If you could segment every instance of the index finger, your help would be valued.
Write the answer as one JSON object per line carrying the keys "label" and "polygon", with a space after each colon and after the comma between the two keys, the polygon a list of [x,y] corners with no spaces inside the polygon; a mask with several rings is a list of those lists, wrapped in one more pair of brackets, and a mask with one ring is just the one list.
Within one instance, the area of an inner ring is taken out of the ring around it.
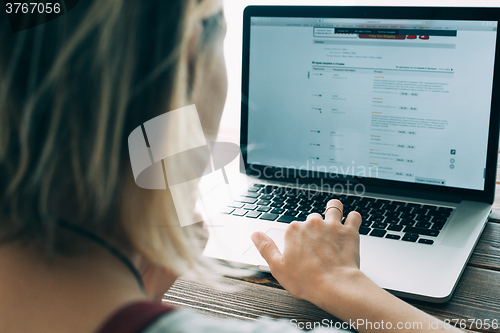
{"label": "index finger", "polygon": [[341,202],[337,199],[333,199],[328,201],[326,208],[325,215],[325,221],[332,223],[335,222],[341,223],[343,214],[343,206]]}

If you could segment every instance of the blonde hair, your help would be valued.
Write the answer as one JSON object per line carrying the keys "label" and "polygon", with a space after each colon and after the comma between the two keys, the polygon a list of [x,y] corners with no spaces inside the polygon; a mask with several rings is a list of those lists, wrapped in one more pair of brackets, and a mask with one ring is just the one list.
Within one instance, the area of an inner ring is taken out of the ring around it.
{"label": "blonde hair", "polygon": [[127,137],[134,128],[162,113],[188,105],[192,82],[190,46],[198,24],[203,30],[194,52],[194,57],[206,51],[221,19],[221,2],[214,0],[140,1],[107,0],[81,2],[71,11],[58,19],[13,35],[5,21],[1,24],[0,41],[0,174],[0,241],[20,240],[41,246],[48,256],[69,253],[71,245],[57,227],[57,220],[62,216],[71,216],[71,222],[109,239],[130,254],[137,251],[158,266],[168,268],[177,274],[203,273],[206,266],[199,256],[203,245],[203,230],[197,226],[180,228],[169,191],[143,190],[135,185],[128,156]]}

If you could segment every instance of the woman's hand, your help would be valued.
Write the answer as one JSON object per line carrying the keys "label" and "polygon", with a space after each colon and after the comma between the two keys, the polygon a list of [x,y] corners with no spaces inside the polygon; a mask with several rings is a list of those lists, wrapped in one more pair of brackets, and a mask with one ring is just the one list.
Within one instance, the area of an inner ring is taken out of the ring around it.
{"label": "woman's hand", "polygon": [[[327,212],[324,220],[318,213],[310,214],[305,222],[292,222],[286,232],[284,250],[281,254],[274,242],[265,234],[257,232],[252,235],[252,239],[261,254],[268,263],[272,274],[278,281],[294,298],[307,300],[346,322],[356,322],[361,317],[367,322],[387,323],[385,328],[379,330],[367,325],[355,326],[357,332],[421,332],[420,328],[396,330],[398,323],[408,322],[421,323],[423,327],[432,321],[437,325],[435,332],[459,332],[459,330],[415,308],[390,294],[378,286],[359,270],[360,258],[359,248],[360,238],[358,230],[361,223],[361,216],[356,212],[350,212],[342,226],[342,203],[337,200],[330,200],[327,204]],[[391,329],[387,324],[391,323]]]}
{"label": "woman's hand", "polygon": [[294,298],[312,301],[321,297],[321,286],[343,284],[349,282],[353,276],[359,273],[360,262],[359,243],[359,227],[361,223],[361,215],[356,212],[351,212],[347,217],[344,224],[341,223],[343,207],[339,200],[330,200],[327,204],[327,210],[325,219],[318,213],[309,214],[305,222],[292,222],[286,231],[284,250],[281,254],[271,238],[263,233],[257,232],[252,235],[252,240],[263,257],[269,265],[272,274],[278,281]]}

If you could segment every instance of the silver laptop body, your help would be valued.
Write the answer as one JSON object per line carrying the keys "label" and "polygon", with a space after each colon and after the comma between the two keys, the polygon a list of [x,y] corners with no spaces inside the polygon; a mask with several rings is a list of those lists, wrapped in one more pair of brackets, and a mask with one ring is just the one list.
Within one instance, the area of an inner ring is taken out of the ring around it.
{"label": "silver laptop body", "polygon": [[245,9],[244,19],[241,140],[242,157],[249,185],[223,213],[207,220],[210,236],[204,255],[269,271],[268,266],[251,243],[250,235],[257,230],[264,231],[283,249],[283,235],[292,214],[296,220],[303,220],[309,203],[313,212],[329,199],[338,198],[352,209],[363,211],[363,227],[361,237],[361,270],[380,286],[399,296],[439,303],[449,300],[487,221],[494,198],[499,128],[498,68],[498,9],[399,7],[334,7],[251,6]]}

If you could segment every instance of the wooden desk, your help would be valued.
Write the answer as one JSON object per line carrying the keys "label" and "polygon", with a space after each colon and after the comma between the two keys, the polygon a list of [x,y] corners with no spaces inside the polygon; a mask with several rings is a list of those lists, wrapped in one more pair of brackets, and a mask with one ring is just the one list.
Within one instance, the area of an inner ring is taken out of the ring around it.
{"label": "wooden desk", "polygon": [[[220,282],[225,285],[237,287],[239,291],[233,292],[223,292],[198,283],[181,279],[176,282],[164,298],[165,303],[175,306],[186,306],[211,317],[224,318],[236,318],[246,320],[255,320],[261,316],[268,316],[273,318],[294,319],[301,321],[320,321],[324,319],[337,319],[308,302],[295,300],[282,288],[270,274],[260,273],[251,278],[224,277]],[[411,300],[406,301],[428,313],[443,320],[448,319],[482,319],[497,319],[500,323],[500,185],[497,185],[497,195],[492,214],[450,301],[443,304],[436,304]],[[500,332],[500,329],[479,329],[473,326],[472,331],[489,332]]]}

